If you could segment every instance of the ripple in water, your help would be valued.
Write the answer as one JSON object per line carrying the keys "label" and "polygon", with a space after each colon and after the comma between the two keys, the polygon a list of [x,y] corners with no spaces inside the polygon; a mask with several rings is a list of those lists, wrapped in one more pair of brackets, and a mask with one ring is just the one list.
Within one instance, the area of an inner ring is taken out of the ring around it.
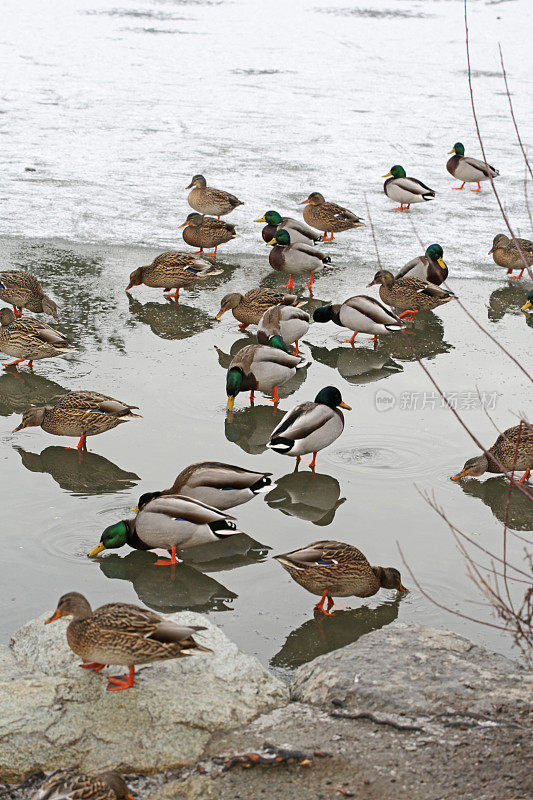
{"label": "ripple in water", "polygon": [[341,445],[336,449],[330,449],[321,454],[322,458],[338,466],[354,471],[377,470],[387,470],[387,478],[415,479],[441,473],[445,464],[442,453],[436,445],[434,437],[417,432],[416,440],[407,434],[373,432],[341,439]]}

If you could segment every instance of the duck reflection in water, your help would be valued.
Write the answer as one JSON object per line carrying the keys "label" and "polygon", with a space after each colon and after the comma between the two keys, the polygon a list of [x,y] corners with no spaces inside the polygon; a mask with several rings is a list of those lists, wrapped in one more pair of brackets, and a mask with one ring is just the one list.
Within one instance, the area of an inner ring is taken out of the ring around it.
{"label": "duck reflection in water", "polygon": [[139,322],[149,326],[153,333],[160,338],[168,340],[179,340],[188,338],[213,327],[213,321],[212,317],[200,309],[181,303],[177,305],[172,301],[168,300],[166,305],[160,302],[149,302],[142,304],[127,292],[130,314]]}
{"label": "duck reflection in water", "polygon": [[106,458],[96,453],[87,451],[81,459],[78,450],[59,446],[47,446],[40,454],[24,450],[21,446],[14,446],[14,450],[20,454],[23,466],[31,472],[49,474],[62,489],[82,496],[112,493],[132,488],[141,480],[135,473],[123,470],[118,466]]}
{"label": "duck reflection in water", "polygon": [[524,287],[516,283],[511,283],[494,290],[489,297],[488,310],[488,318],[491,322],[496,323],[500,321],[507,313],[516,316],[520,315],[521,309],[526,301]]}
{"label": "duck reflection in water", "polygon": [[257,563],[265,560],[271,548],[253,539],[245,533],[240,533],[219,542],[214,542],[188,548],[178,554],[188,565],[193,564],[197,570],[210,573],[220,571],[227,571]]}
{"label": "duck reflection in water", "polygon": [[31,371],[20,372],[10,371],[0,374],[0,416],[8,416],[15,414],[22,414],[31,406],[43,406],[49,404],[53,405],[62,396],[69,392],[59,384]]}
{"label": "duck reflection in water", "polygon": [[360,348],[356,350],[345,347],[338,347],[331,349],[322,346],[310,345],[311,352],[313,360],[337,370],[341,376],[349,383],[353,385],[368,383],[389,377],[394,373],[403,371],[403,367],[392,359],[389,354],[381,348],[374,350],[367,348]]}
{"label": "duck reflection in water", "polygon": [[237,595],[216,580],[191,566],[183,563],[177,566],[171,579],[162,579],[160,571],[152,568],[157,558],[156,554],[134,550],[124,557],[114,554],[98,559],[100,569],[107,578],[121,580],[130,582],[141,603],[158,612],[171,613],[184,609],[194,610],[199,612],[231,610],[227,604],[236,599]]}
{"label": "duck reflection in water", "polygon": [[326,526],[332,523],[336,511],[347,498],[340,497],[341,489],[337,479],[324,473],[294,471],[276,480],[276,486],[265,496],[265,500],[270,507],[278,509],[284,514],[302,519],[320,526]]}
{"label": "duck reflection in water", "polygon": [[273,430],[279,423],[283,417],[285,412],[279,408],[265,405],[258,405],[231,411],[225,418],[225,435],[227,440],[238,445],[246,453],[256,455],[265,452]]}
{"label": "duck reflection in water", "polygon": [[292,669],[309,662],[319,656],[341,648],[356,641],[362,636],[372,631],[382,628],[397,619],[403,596],[399,596],[393,600],[386,601],[375,607],[364,606],[354,609],[336,611],[332,616],[326,617],[316,610],[314,618],[305,622],[290,633],[278,653],[272,657],[270,663],[272,667]]}
{"label": "duck reflection in water", "polygon": [[[509,493],[509,484],[503,476],[495,476],[482,481],[462,478],[456,481],[466,495],[478,498],[489,507],[493,514],[500,522],[505,523],[507,511],[507,504]],[[531,501],[517,488],[512,487],[508,511],[507,526],[513,530],[520,531],[533,531],[533,517]]]}
{"label": "duck reflection in water", "polygon": [[453,346],[444,340],[444,326],[441,319],[432,312],[418,312],[416,319],[408,329],[415,334],[400,334],[385,337],[381,340],[379,350],[389,355],[392,360],[414,362],[416,358],[409,345],[412,344],[421,358],[431,359],[440,354],[450,351]]}

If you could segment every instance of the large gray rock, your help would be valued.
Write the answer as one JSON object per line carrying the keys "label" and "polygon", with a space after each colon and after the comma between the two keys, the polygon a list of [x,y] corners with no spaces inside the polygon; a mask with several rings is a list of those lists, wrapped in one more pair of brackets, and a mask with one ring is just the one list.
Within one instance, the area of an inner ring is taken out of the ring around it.
{"label": "large gray rock", "polygon": [[125,772],[155,772],[194,762],[199,758],[212,733],[231,729],[289,701],[286,686],[265,670],[257,659],[241,652],[209,619],[190,611],[168,615],[178,623],[204,625],[207,630],[197,634],[198,641],[213,649],[213,654],[204,654],[143,666],[136,670],[136,686],[123,692],[108,692],[106,675],[123,673],[123,668],[115,667],[96,674],[80,669],[80,661],[68,647],[65,634],[68,621],[61,619],[50,625],[44,625],[45,616],[29,622],[14,635],[9,646],[0,648],[0,781],[16,782],[37,769],[50,770],[60,766],[76,765],[89,772],[115,768]]}
{"label": "large gray rock", "polygon": [[500,655],[490,652],[455,633],[412,624],[394,623],[386,628],[366,635],[353,644],[315,659],[297,670],[291,684],[291,698],[302,702],[320,705],[340,705],[349,709],[391,712],[415,717],[454,714],[474,714],[491,716],[510,707],[515,711],[523,712],[532,696],[533,677],[515,662]]}

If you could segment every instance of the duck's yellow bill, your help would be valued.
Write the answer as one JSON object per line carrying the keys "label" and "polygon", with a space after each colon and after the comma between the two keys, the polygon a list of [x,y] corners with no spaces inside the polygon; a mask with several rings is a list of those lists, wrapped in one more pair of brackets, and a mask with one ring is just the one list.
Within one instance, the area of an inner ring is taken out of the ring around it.
{"label": "duck's yellow bill", "polygon": [[352,407],[351,407],[344,402],[339,403],[339,407],[344,409],[347,410],[352,410]]}
{"label": "duck's yellow bill", "polygon": [[88,557],[94,557],[96,556],[104,550],[106,549],[103,543],[99,542],[97,546],[95,547],[89,552]]}
{"label": "duck's yellow bill", "polygon": [[221,318],[221,316],[225,313],[226,309],[219,309],[221,310],[217,313],[215,318],[217,319]]}
{"label": "duck's yellow bill", "polygon": [[276,245],[277,243],[277,241],[275,237],[268,242],[267,241],[267,245]]}
{"label": "duck's yellow bill", "polygon": [[301,200],[298,204],[302,205],[303,204],[308,204],[310,202],[308,197],[306,200],[302,201]]}
{"label": "duck's yellow bill", "polygon": [[139,507],[137,504],[135,507],[131,507],[130,510],[130,511],[134,512],[138,512],[139,511]]}
{"label": "duck's yellow bill", "polygon": [[58,609],[57,608],[55,612],[54,613],[50,618],[46,620],[44,624],[48,624],[58,619],[62,616]]}
{"label": "duck's yellow bill", "polygon": [[492,249],[488,251],[488,254],[493,254],[494,250],[494,248],[490,248]]}
{"label": "duck's yellow bill", "polygon": [[234,406],[235,398],[234,396],[229,396],[227,401],[226,410],[232,410]]}
{"label": "duck's yellow bill", "polygon": [[185,221],[184,223],[178,226],[180,229],[188,226],[188,221]]}
{"label": "duck's yellow bill", "polygon": [[452,154],[455,153],[455,148],[452,148],[448,153],[448,154]]}
{"label": "duck's yellow bill", "polygon": [[400,592],[405,593],[409,593],[410,590],[403,586],[403,584],[400,584],[399,589]]}
{"label": "duck's yellow bill", "polygon": [[392,176],[392,174],[389,170],[389,172],[382,176],[383,177],[387,177]]}
{"label": "duck's yellow bill", "polygon": [[255,220],[253,221],[256,222],[265,222],[266,220],[264,216]]}
{"label": "duck's yellow bill", "polygon": [[446,269],[448,267],[442,258],[439,258],[437,262],[442,269]]}
{"label": "duck's yellow bill", "polygon": [[533,304],[529,299],[521,309],[522,311],[526,311],[531,308],[533,307]]}

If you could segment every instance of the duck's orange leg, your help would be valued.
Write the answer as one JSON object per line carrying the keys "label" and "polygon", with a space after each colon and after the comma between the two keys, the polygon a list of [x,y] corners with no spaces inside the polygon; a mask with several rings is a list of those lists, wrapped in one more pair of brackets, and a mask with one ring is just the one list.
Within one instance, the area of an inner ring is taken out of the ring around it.
{"label": "duck's orange leg", "polygon": [[311,271],[310,281],[305,285],[306,287],[307,288],[311,290],[314,280],[314,270]]}
{"label": "duck's orange leg", "polygon": [[471,190],[473,192],[477,192],[481,191],[481,188],[479,180],[477,183],[478,187],[479,188]]}
{"label": "duck's orange leg", "polygon": [[345,339],[343,339],[344,342],[348,342],[352,344],[352,347],[355,339],[355,338],[358,334],[358,332],[354,332],[351,338]]}
{"label": "duck's orange leg", "polygon": [[[181,287],[177,287],[175,290],[175,291],[176,292],[169,294],[164,295],[169,298],[173,298],[177,300],[179,298],[179,294],[180,290]],[[164,291],[167,292],[167,290]],[[171,291],[169,290],[168,290],[169,292]]]}
{"label": "duck's orange leg", "polygon": [[408,321],[414,321],[418,312],[418,310],[407,310],[398,315],[401,318],[405,318],[410,320]]}
{"label": "duck's orange leg", "polygon": [[[320,600],[314,607],[315,610],[319,610],[326,615],[328,615],[331,613],[329,609],[333,606],[334,602],[329,593],[329,590],[325,589]],[[324,609],[324,603],[328,600],[328,609],[329,610]]]}
{"label": "duck's orange leg", "polygon": [[511,275],[510,279],[516,280],[521,279],[525,270],[525,267],[524,267],[518,276],[513,276]]}
{"label": "duck's orange leg", "polygon": [[299,353],[299,343],[297,339],[295,343],[295,348],[292,352],[291,355],[298,355]]}
{"label": "duck's orange leg", "polygon": [[317,452],[313,452],[313,458],[309,465],[310,469],[314,470],[315,469],[316,463]]}
{"label": "duck's orange leg", "polygon": [[134,674],[135,668],[134,666],[130,666],[129,669],[128,674],[121,677],[114,676],[109,678],[109,683],[107,687],[107,691],[118,691],[130,688],[135,684]]}
{"label": "duck's orange leg", "polygon": [[101,671],[107,665],[96,662],[89,661],[83,660],[83,663],[79,665],[81,668],[88,669],[95,672]]}
{"label": "duck's orange leg", "polygon": [[203,252],[203,248],[198,249],[200,250],[195,251],[191,251],[190,255],[191,254],[193,255],[198,254],[202,254]]}
{"label": "duck's orange leg", "polygon": [[292,290],[294,286],[294,283],[292,274],[290,274],[289,280],[287,284],[283,285],[283,288],[287,288],[290,290]]}
{"label": "duck's orange leg", "polygon": [[462,190],[464,188],[465,184],[465,182],[464,181],[460,187],[452,187],[453,190]]}
{"label": "duck's orange leg", "polygon": [[217,245],[212,253],[206,253],[205,256],[208,257],[214,257],[216,260],[218,245]]}
{"label": "duck's orange leg", "polygon": [[273,398],[272,398],[269,400],[275,404],[279,403],[280,399],[278,392],[278,388],[276,385],[274,388],[274,393]]}
{"label": "duck's orange leg", "polygon": [[238,327],[239,327],[240,330],[244,330],[248,327],[250,323],[240,323]]}
{"label": "duck's orange leg", "polygon": [[523,476],[522,476],[518,482],[519,483],[523,483],[529,480],[531,473],[531,469],[527,469]]}
{"label": "duck's orange leg", "polygon": [[4,369],[11,366],[15,366],[24,362],[26,360],[24,359],[17,359],[11,362],[8,362],[2,365]]}
{"label": "duck's orange leg", "polygon": [[88,449],[87,448],[86,443],[86,434],[82,434],[78,443],[77,448],[79,451]]}
{"label": "duck's orange leg", "polygon": [[155,565],[172,566],[178,565],[180,563],[176,556],[176,546],[171,547],[171,559],[158,559],[155,563]]}

